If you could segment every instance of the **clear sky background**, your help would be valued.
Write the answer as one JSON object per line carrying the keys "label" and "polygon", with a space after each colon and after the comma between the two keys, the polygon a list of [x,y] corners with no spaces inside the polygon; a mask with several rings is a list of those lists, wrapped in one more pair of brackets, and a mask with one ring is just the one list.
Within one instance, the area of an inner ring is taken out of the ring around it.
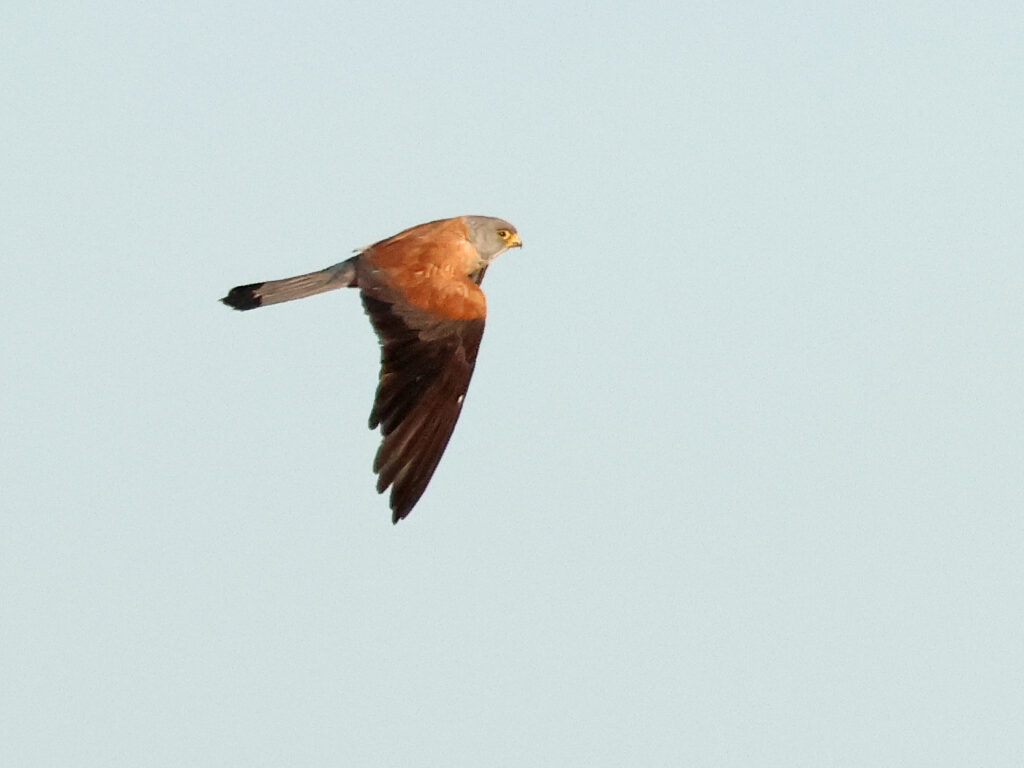
{"label": "clear sky background", "polygon": [[[532,2],[62,3],[6,1],[0,8],[0,363],[0,764],[7,766],[1020,766],[1024,760],[1024,16],[1020,2],[692,3]],[[315,270],[412,224],[466,212],[503,216],[518,225],[526,247],[503,255],[488,273],[489,323],[461,421],[431,486],[410,518],[394,527],[370,469],[378,438],[365,427],[377,378],[378,348],[354,290],[242,314],[217,303],[231,285]]]}

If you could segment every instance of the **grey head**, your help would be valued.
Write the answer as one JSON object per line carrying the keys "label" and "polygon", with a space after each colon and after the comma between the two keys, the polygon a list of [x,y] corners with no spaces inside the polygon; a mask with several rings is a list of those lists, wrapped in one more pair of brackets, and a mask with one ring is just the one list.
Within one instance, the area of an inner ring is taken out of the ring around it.
{"label": "grey head", "polygon": [[522,243],[515,227],[507,221],[498,218],[482,216],[464,216],[468,240],[475,248],[481,260],[485,265],[489,263],[502,253],[512,247],[521,247]]}

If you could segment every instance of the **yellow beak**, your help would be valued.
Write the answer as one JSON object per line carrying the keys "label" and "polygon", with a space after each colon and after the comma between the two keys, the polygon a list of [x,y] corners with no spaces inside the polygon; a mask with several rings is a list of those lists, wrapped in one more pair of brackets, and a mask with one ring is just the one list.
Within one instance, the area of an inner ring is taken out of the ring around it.
{"label": "yellow beak", "polygon": [[518,233],[513,233],[507,240],[508,247],[522,247],[522,242]]}

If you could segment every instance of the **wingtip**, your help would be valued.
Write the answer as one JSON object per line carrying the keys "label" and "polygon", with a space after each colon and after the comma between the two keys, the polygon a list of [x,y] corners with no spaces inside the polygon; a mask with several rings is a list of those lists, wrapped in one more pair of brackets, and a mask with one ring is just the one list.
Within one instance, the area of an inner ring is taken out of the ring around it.
{"label": "wingtip", "polygon": [[237,310],[249,310],[262,306],[262,297],[256,292],[264,283],[256,283],[242,286],[236,286],[229,291],[228,295],[221,299],[222,303]]}
{"label": "wingtip", "polygon": [[396,525],[403,520],[406,519],[413,510],[409,509],[405,510],[396,509],[391,511],[391,524]]}
{"label": "wingtip", "polygon": [[392,524],[396,525],[402,520],[406,518],[411,511],[411,508],[407,509],[397,508],[392,508]]}
{"label": "wingtip", "polygon": [[396,506],[392,506],[392,521],[393,525],[397,525],[402,520],[408,517],[416,503],[411,504],[405,503],[407,504]]}

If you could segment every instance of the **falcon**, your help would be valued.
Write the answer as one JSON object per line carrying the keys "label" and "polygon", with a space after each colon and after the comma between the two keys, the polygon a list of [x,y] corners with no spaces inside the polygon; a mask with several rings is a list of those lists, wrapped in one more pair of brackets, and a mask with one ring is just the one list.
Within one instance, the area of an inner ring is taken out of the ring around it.
{"label": "falcon", "polygon": [[455,429],[475,363],[485,324],[486,302],[480,284],[489,265],[499,254],[522,244],[515,227],[503,219],[481,216],[462,216],[418,225],[357,251],[353,257],[322,270],[289,278],[233,287],[221,301],[236,310],[248,310],[346,287],[359,288],[364,309],[378,337],[381,350],[381,370],[369,421],[370,430],[380,428],[382,439],[373,464],[379,494],[389,489],[393,524],[407,516],[423,494]]}

